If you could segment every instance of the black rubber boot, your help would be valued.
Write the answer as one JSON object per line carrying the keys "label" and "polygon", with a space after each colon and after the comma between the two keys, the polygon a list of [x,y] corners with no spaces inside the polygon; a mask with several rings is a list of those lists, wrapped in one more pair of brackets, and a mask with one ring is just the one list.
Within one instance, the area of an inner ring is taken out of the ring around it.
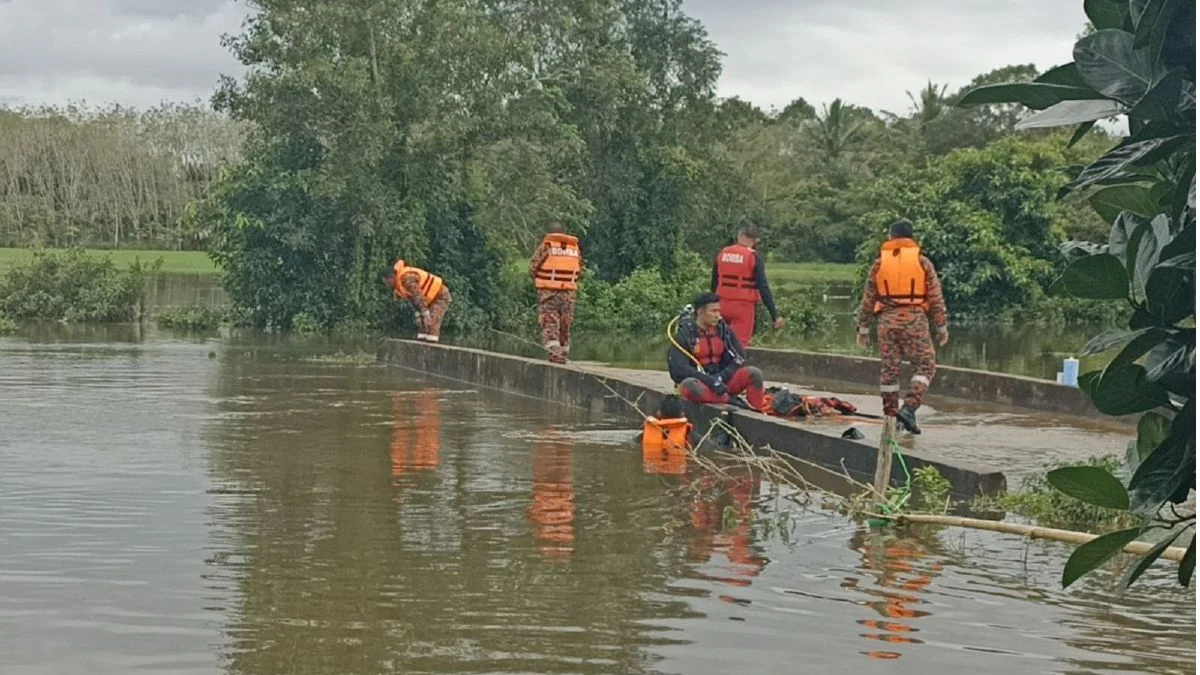
{"label": "black rubber boot", "polygon": [[921,430],[917,424],[916,415],[916,411],[905,404],[897,413],[896,418],[901,427],[902,427],[910,433],[916,435],[920,434]]}

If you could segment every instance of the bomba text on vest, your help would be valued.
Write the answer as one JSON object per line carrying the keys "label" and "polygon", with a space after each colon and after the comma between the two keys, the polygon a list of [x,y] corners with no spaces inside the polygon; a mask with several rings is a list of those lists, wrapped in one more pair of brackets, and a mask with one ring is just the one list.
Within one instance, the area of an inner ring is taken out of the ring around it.
{"label": "bomba text on vest", "polygon": [[726,262],[738,264],[744,263],[745,259],[743,255],[739,253],[728,252],[722,254],[721,259],[722,262]]}

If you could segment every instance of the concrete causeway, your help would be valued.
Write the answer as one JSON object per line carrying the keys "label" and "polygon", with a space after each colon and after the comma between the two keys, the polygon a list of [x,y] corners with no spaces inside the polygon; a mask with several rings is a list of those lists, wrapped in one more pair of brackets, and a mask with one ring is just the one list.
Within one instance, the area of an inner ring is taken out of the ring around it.
{"label": "concrete causeway", "polygon": [[[919,416],[923,434],[919,436],[900,435],[899,443],[911,469],[933,464],[951,482],[957,499],[1005,491],[1008,478],[1018,479],[1052,462],[1080,460],[1092,455],[1123,454],[1130,435],[1077,416],[1000,406],[992,411],[984,402],[922,407]],[[587,361],[558,366],[541,360],[460,347],[391,338],[382,342],[377,356],[379,361],[401,368],[604,413],[634,422],[641,421],[626,401],[636,401],[644,414],[652,413],[663,396],[675,390],[665,371],[625,369]],[[855,478],[871,482],[882,426],[878,420],[840,416],[792,421],[743,410],[732,412],[732,423],[749,442],[840,470],[843,465]],[[767,370],[768,385],[786,386],[796,394],[834,396],[851,402],[863,413],[878,415],[882,412],[879,398],[849,384],[850,393],[835,391],[805,382],[780,382]],[[703,429],[709,420],[724,413],[724,406],[689,406],[688,415]],[[840,435],[853,425],[866,436],[861,440],[843,439]],[[893,483],[903,476],[898,463],[893,468]]]}

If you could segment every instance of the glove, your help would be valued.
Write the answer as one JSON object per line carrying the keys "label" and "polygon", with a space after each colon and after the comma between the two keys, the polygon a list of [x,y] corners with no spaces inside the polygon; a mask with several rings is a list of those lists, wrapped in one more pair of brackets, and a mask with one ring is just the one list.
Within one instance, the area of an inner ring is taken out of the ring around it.
{"label": "glove", "polygon": [[722,378],[718,376],[714,378],[713,383],[710,388],[716,395],[727,395],[727,389]]}

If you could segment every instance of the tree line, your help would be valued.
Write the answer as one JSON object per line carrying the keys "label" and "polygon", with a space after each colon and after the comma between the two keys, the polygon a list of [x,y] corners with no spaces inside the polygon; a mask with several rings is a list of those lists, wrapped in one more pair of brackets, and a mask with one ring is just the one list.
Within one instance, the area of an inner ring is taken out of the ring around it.
{"label": "tree line", "polygon": [[[0,119],[19,133],[3,135],[11,149],[0,152],[0,239],[9,244],[205,247],[224,268],[229,296],[261,325],[286,327],[299,312],[321,325],[404,321],[378,294],[377,271],[397,257],[438,270],[457,291],[450,326],[494,322],[511,304],[512,262],[528,254],[552,218],[582,236],[591,282],[613,285],[639,270],[655,270],[662,279],[697,278],[690,267],[726,243],[739,220],[752,219],[766,230],[765,248],[778,260],[847,262],[861,259],[887,217],[910,216],[923,232],[957,232],[939,239],[960,244],[962,231],[988,230],[983,248],[929,249],[936,262],[951,269],[946,284],[960,311],[989,316],[1039,296],[1061,261],[1054,247],[1067,237],[1099,236],[1105,225],[1079,200],[1055,201],[1060,166],[1090,162],[1112,141],[1097,129],[1068,149],[1054,130],[1013,135],[1024,106],[1004,102],[963,109],[952,105],[970,88],[997,82],[1033,80],[1033,65],[1007,66],[979,76],[959,92],[931,82],[909,95],[909,110],[876,111],[838,99],[814,107],[801,96],[777,112],[714,93],[722,57],[700,23],[683,13],[679,0],[370,1],[353,7],[327,0],[269,0],[226,45],[249,70],[244,80],[223,79],[213,97],[214,111],[183,105],[138,114],[121,108],[92,113],[18,111]],[[1009,281],[989,286],[979,281],[989,270]],[[981,273],[969,261],[976,254],[988,259]]]}
{"label": "tree line", "polygon": [[219,167],[239,159],[245,125],[198,103],[168,104],[142,111],[116,106],[103,107],[81,106],[0,109],[0,246],[20,246],[127,248],[195,248],[203,243],[181,226],[186,205],[203,196]]}

